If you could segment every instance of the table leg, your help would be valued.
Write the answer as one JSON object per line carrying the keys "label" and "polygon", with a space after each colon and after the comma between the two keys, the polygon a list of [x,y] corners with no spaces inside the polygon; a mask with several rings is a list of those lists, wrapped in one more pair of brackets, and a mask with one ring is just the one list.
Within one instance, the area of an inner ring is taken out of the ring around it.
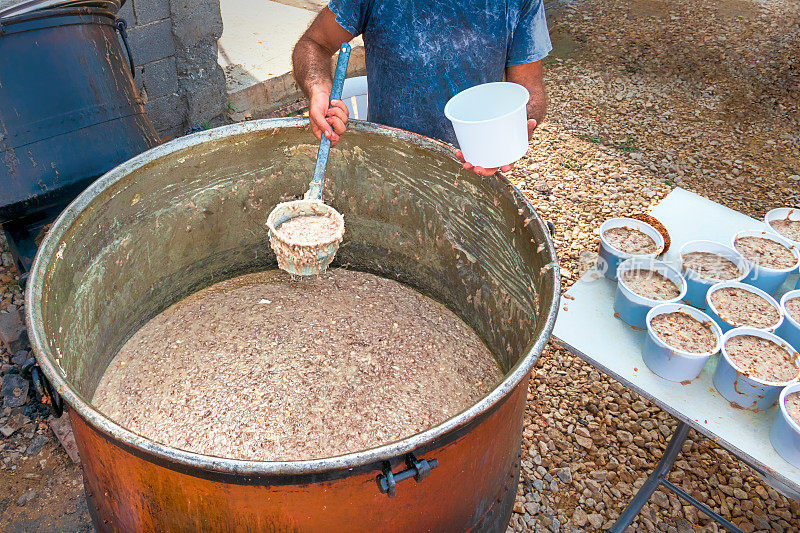
{"label": "table leg", "polygon": [[683,422],[679,422],[659,463],[633,498],[623,511],[615,524],[608,531],[612,533],[622,533],[627,529],[654,492],[659,486],[663,485],[704,513],[728,530],[734,533],[743,533],[742,530],[672,483],[666,478],[680,452],[690,430],[690,426]]}

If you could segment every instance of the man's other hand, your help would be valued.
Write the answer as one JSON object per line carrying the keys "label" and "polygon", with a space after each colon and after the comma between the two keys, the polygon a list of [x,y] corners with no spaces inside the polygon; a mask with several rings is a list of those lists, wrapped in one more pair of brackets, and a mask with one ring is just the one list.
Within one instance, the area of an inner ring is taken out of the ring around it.
{"label": "man's other hand", "polygon": [[[496,168],[486,168],[474,165],[466,161],[461,151],[457,150],[455,154],[456,158],[461,162],[464,169],[472,171],[481,176],[486,177],[491,176],[497,172],[508,172],[514,168],[514,163]],[[536,119],[528,119],[527,123],[528,127],[528,139],[532,136],[533,132],[538,125]]]}
{"label": "man's other hand", "polygon": [[349,116],[348,110],[344,102],[340,100],[334,100],[330,101],[330,108],[328,105],[329,95],[322,91],[318,91],[313,93],[310,99],[309,106],[309,115],[312,131],[318,140],[320,139],[323,134],[330,139],[332,146],[336,146],[340,137],[345,131]]}

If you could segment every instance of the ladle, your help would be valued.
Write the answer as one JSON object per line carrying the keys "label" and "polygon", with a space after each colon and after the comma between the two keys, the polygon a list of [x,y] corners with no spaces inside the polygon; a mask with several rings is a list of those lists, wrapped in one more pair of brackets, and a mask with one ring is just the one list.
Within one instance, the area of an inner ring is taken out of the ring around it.
{"label": "ladle", "polygon": [[[267,220],[270,244],[276,255],[279,268],[292,274],[304,276],[318,274],[324,271],[331,263],[343,238],[344,230],[344,218],[339,212],[324,203],[321,199],[331,142],[323,133],[321,137],[314,173],[310,186],[303,199],[280,203],[273,209]],[[332,217],[337,222],[337,230],[334,236],[311,244],[293,242],[276,230],[284,223],[297,217],[323,215]],[[340,46],[339,55],[331,92],[331,100],[337,100],[341,98],[351,47],[347,42]]]}

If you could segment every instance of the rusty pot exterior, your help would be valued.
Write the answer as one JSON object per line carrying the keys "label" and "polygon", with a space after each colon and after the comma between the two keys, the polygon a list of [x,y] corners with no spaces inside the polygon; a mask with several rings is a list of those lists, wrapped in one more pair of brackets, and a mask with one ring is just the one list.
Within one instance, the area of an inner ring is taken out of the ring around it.
{"label": "rusty pot exterior", "polygon": [[[73,413],[71,418],[82,461],[90,511],[99,531],[350,531],[500,531],[508,523],[515,498],[519,473],[519,455],[526,387],[524,382],[498,409],[470,431],[417,456],[440,461],[438,466],[419,485],[412,479],[398,483],[395,496],[391,498],[380,492],[376,479],[383,467],[380,462],[357,471],[327,471],[323,479],[274,476],[212,476],[200,469],[179,470],[158,465],[156,457],[126,449],[92,428]],[[405,469],[405,464],[397,464],[394,471]]]}
{"label": "rusty pot exterior", "polygon": [[[277,119],[233,125],[179,139],[138,156],[100,178],[64,212],[42,244],[27,287],[29,332],[42,370],[64,399],[76,436],[92,518],[100,531],[376,531],[495,531],[504,529],[510,517],[518,483],[520,442],[529,373],[550,335],[558,305],[558,266],[547,228],[521,194],[502,177],[482,178],[462,170],[450,146],[403,131],[355,121],[331,157],[323,198],[346,218],[347,232],[334,264],[399,280],[446,304],[480,334],[506,374],[502,382],[475,405],[433,428],[396,442],[339,457],[281,462],[246,461],[199,455],[162,445],[128,431],[91,406],[91,397],[104,370],[121,346],[142,324],[179,299],[222,279],[275,266],[265,223],[270,210],[290,194],[302,194],[313,169],[315,144],[304,119]],[[382,491],[378,480],[390,470],[395,476],[417,458],[436,464],[424,478],[398,481],[393,498]]]}

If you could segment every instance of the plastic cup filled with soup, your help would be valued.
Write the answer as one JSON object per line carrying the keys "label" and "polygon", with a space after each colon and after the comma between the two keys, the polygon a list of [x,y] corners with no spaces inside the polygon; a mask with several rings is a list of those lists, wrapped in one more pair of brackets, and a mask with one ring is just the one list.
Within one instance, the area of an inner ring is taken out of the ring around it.
{"label": "plastic cup filled with soup", "polygon": [[632,326],[642,329],[646,329],[646,318],[649,311],[660,304],[669,303],[678,303],[684,297],[686,290],[686,282],[679,272],[668,264],[648,258],[632,258],[625,261],[620,265],[614,306],[615,316]]}
{"label": "plastic cup filled with soup", "polygon": [[784,459],[795,467],[800,468],[800,382],[785,387],[781,392],[778,400],[779,408],[770,433],[770,441],[775,449]]}
{"label": "plastic cup filled with soup", "polygon": [[642,354],[645,364],[656,374],[665,379],[678,382],[690,381],[698,376],[712,355],[719,351],[723,334],[718,325],[705,313],[687,305],[671,303],[658,305],[649,311],[646,320],[648,334]]}
{"label": "plastic cup filled with soup", "polygon": [[694,240],[684,244],[680,251],[682,273],[686,279],[687,285],[687,292],[684,300],[691,305],[704,310],[707,304],[706,299],[708,290],[717,283],[723,282],[740,281],[748,275],[750,267],[746,260],[733,248],[717,242],[705,240]]}
{"label": "plastic cup filled with soup", "polygon": [[724,333],[738,327],[751,327],[774,333],[782,324],[784,320],[784,314],[779,303],[770,295],[757,287],[741,282],[721,282],[711,287],[707,294],[707,312],[720,326]]}
{"label": "plastic cup filled with soup", "polygon": [[762,410],[768,409],[774,405],[783,387],[797,382],[800,369],[797,364],[798,353],[784,340],[772,333],[753,328],[744,327],[731,330],[723,336],[720,358],[713,376],[713,381],[717,391],[731,403],[745,409]]}
{"label": "plastic cup filled with soup", "polygon": [[651,225],[636,219],[624,217],[608,219],[600,227],[600,242],[598,266],[607,278],[616,281],[619,265],[624,261],[633,257],[654,258],[662,252],[665,244],[663,236]]}
{"label": "plastic cup filled with soup", "polygon": [[784,316],[784,320],[780,327],[777,329],[776,333],[792,345],[794,349],[800,351],[800,288],[786,293],[782,298],[780,303]]}
{"label": "plastic cup filled with soup", "polygon": [[765,216],[764,221],[770,231],[789,241],[796,246],[800,247],[800,209],[794,208],[777,208],[768,212]]}
{"label": "plastic cup filled with soup", "polygon": [[753,285],[771,294],[775,292],[800,265],[800,254],[796,246],[782,237],[770,231],[749,230],[737,233],[732,240],[732,247],[747,260],[751,268],[750,273],[744,278],[745,282]]}

